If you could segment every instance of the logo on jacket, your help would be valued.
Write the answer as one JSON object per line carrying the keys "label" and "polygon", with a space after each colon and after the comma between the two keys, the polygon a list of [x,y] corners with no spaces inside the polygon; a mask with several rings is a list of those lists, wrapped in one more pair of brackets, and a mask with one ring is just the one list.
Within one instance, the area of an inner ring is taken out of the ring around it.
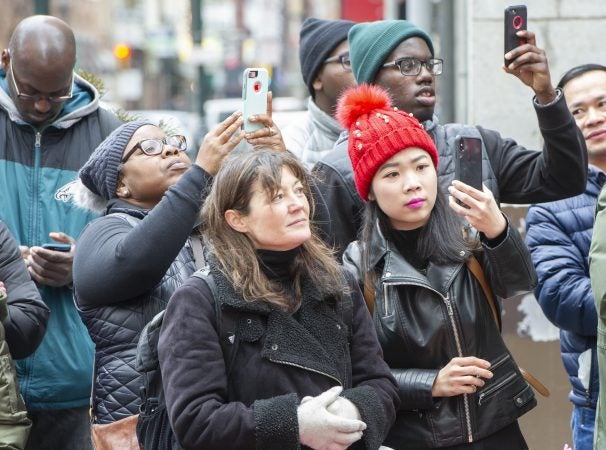
{"label": "logo on jacket", "polygon": [[68,202],[74,197],[75,191],[75,186],[78,181],[74,180],[59,188],[56,192],[54,196],[55,200],[64,202]]}

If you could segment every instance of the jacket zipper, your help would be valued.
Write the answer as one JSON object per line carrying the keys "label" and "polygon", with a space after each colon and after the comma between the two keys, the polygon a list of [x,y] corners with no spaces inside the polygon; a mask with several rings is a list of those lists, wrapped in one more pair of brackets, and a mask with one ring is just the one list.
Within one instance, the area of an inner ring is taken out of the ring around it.
{"label": "jacket zipper", "polygon": [[[31,206],[31,213],[28,232],[26,233],[27,245],[30,246],[36,244],[38,240],[38,213],[37,209],[39,194],[37,187],[39,183],[39,177],[41,154],[41,132],[37,130],[35,134],[34,155],[34,172],[32,178],[32,186],[33,200]],[[23,385],[22,394],[26,403],[29,399],[29,383],[30,385],[33,369],[33,363],[31,359],[29,360],[24,360],[24,365],[23,370],[25,375]]]}
{"label": "jacket zipper", "polygon": [[494,371],[508,360],[510,359],[510,356],[507,354],[505,354],[502,358],[493,364],[491,366],[489,369],[491,372],[495,372]]}
{"label": "jacket zipper", "polygon": [[[392,302],[390,296],[388,296],[387,288],[390,286],[401,285],[412,285],[425,288],[437,294],[444,302],[446,306],[454,336],[458,355],[459,357],[463,357],[462,345],[456,324],[453,307],[448,295],[444,296],[438,291],[427,285],[419,283],[411,282],[401,283],[403,282],[383,282],[384,288],[383,297],[386,301],[386,315],[388,312],[388,308],[392,309]],[[468,394],[463,394],[464,409],[469,443],[473,442],[473,436],[471,424],[471,418]]]}
{"label": "jacket zipper", "polygon": [[[446,304],[452,327],[454,332],[455,340],[458,352],[460,357],[463,357],[462,347],[455,320],[454,315],[454,310],[452,306],[451,302],[448,296],[443,297],[445,304]],[[473,442],[473,437],[471,425],[471,418],[470,413],[469,398],[468,394],[463,394],[464,408],[465,410],[466,422],[468,430],[468,442],[471,443]]]}
{"label": "jacket zipper", "polygon": [[39,192],[37,188],[39,184],[41,159],[41,131],[36,131],[35,139],[34,158],[34,170],[32,191],[33,193],[31,227],[31,234],[27,237],[31,240],[28,245],[37,245],[40,237],[39,234],[39,220],[37,207],[39,198]]}
{"label": "jacket zipper", "polygon": [[341,386],[343,386],[342,382],[340,380],[333,376],[329,374],[301,365],[276,359],[270,358],[271,361],[275,363],[286,365],[299,368],[305,370],[313,372],[327,377],[334,380]]}
{"label": "jacket zipper", "polygon": [[507,377],[496,384],[487,389],[479,395],[478,401],[478,405],[481,405],[484,400],[496,391],[498,390],[515,378],[516,378],[517,374],[513,373]]}

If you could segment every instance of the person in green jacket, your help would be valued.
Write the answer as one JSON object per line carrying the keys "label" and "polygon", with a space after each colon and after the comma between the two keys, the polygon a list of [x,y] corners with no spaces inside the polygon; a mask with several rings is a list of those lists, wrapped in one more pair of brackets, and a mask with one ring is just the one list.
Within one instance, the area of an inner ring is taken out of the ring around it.
{"label": "person in green jacket", "polygon": [[[606,386],[606,191],[603,187],[599,196],[589,255],[589,269],[591,281],[598,317],[597,344],[599,379],[599,386]],[[593,71],[585,74],[587,94],[584,101],[578,104],[575,111],[584,116],[584,125],[580,127],[587,142],[587,146],[594,154],[598,153],[606,160],[606,71]],[[594,438],[594,449],[606,449],[606,389],[600,389],[597,408]]]}

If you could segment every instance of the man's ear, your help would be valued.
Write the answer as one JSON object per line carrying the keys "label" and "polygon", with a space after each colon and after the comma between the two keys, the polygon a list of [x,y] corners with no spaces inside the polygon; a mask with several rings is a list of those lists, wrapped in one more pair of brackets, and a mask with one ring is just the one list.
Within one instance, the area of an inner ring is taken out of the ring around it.
{"label": "man's ear", "polygon": [[245,233],[249,231],[248,230],[247,224],[244,216],[240,212],[230,209],[224,212],[224,217],[228,225],[233,229],[241,233]]}
{"label": "man's ear", "polygon": [[315,76],[312,86],[314,90],[315,91],[321,91],[323,88],[323,83],[319,73]]}

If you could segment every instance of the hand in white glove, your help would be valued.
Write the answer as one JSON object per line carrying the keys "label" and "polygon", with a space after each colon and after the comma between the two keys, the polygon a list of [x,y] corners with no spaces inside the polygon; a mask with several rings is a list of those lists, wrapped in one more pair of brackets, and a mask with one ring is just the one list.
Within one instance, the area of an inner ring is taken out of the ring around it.
{"label": "hand in white glove", "polygon": [[[342,390],[341,385],[330,389],[315,397],[304,399],[297,409],[300,443],[316,450],[344,450],[362,437],[362,433],[366,428],[366,424],[360,420],[342,417],[329,412],[327,407],[337,400]],[[349,408],[346,404],[336,406],[335,408],[347,410]]]}
{"label": "hand in white glove", "polygon": [[355,404],[348,399],[343,397],[339,396],[334,402],[327,406],[327,410],[331,413],[336,415],[340,417],[355,420],[361,420],[361,416],[359,411]]}

